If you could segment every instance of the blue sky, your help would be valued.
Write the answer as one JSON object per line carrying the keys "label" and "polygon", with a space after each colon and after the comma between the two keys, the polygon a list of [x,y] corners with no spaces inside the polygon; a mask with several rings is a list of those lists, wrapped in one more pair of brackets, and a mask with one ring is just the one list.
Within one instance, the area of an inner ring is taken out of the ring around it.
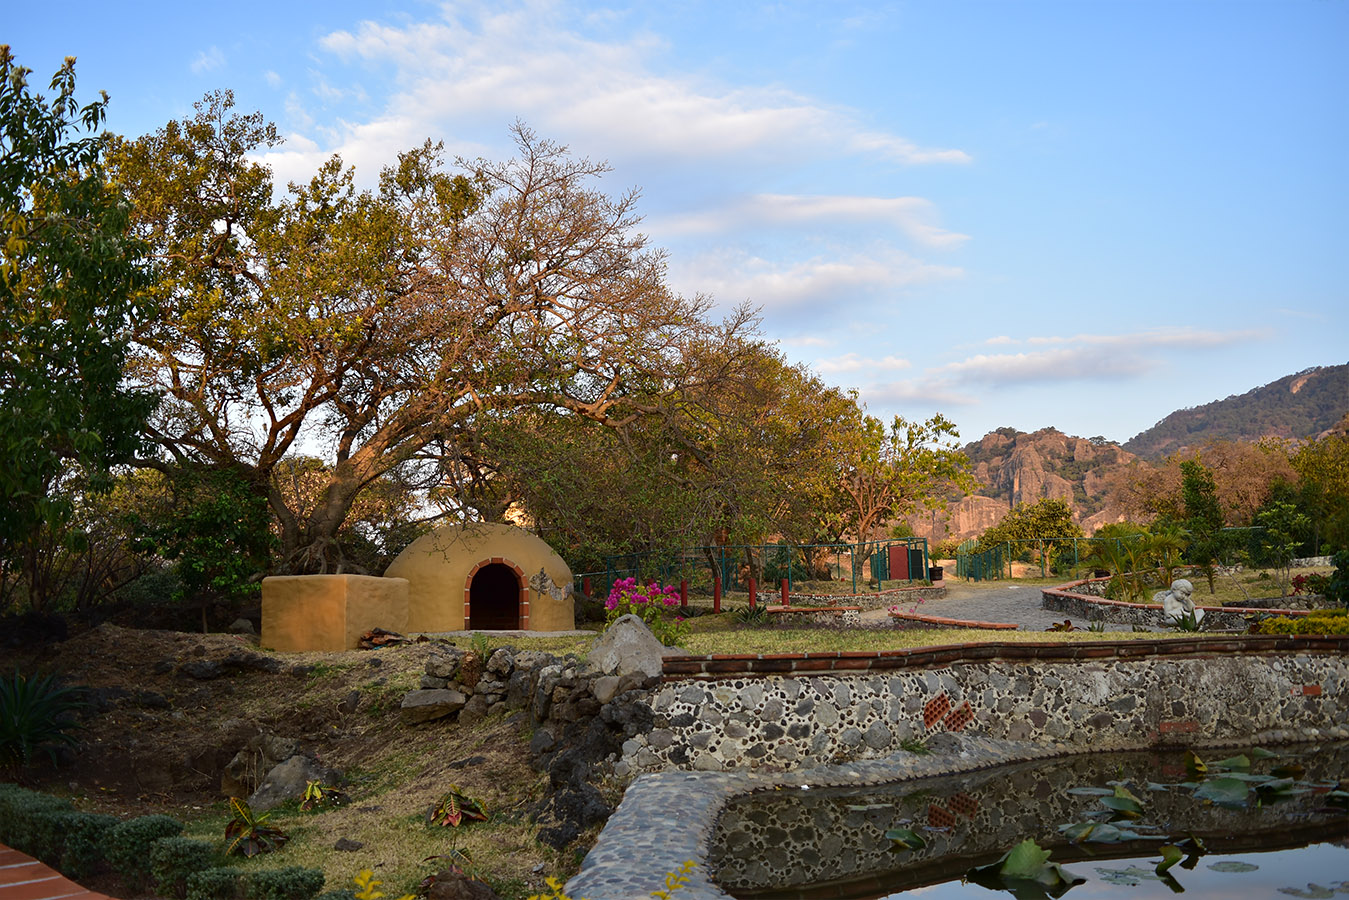
{"label": "blue sky", "polygon": [[716,3],[671,1],[617,5],[556,2],[405,3],[29,3],[9,12],[0,36],[43,85],[65,55],[76,55],[81,97],[109,91],[111,130],[136,136],[183,116],[208,89],[231,87],[242,110],[260,109],[288,138],[268,159],[281,181],[307,177],[328,154],[339,152],[368,184],[397,153],[432,137],[464,157],[505,158],[514,120],[613,167],[606,190],[642,187],[643,230],[670,252],[670,282],[682,293],[708,292],[726,308],[747,300],[762,308],[764,333],[831,383],[857,389],[873,414],[924,418],[940,410],[971,440],[1000,425],[1126,440],[1173,410],[1237,394],[1305,367],[1349,362],[1349,51],[1349,1],[1113,2]]}

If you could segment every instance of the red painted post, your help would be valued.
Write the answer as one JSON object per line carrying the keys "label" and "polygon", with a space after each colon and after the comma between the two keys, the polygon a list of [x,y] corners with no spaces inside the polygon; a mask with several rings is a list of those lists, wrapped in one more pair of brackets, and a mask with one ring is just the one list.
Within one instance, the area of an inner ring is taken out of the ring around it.
{"label": "red painted post", "polygon": [[756,582],[753,577],[749,577],[747,580],[749,603],[749,607],[751,610],[756,608],[757,593],[756,588]]}
{"label": "red painted post", "polygon": [[781,597],[781,602],[784,607],[790,606],[789,587],[789,582],[787,578],[782,578],[780,587]]}
{"label": "red painted post", "polygon": [[583,595],[587,598],[593,597],[592,590],[591,580],[588,576],[583,578]]}
{"label": "red painted post", "polygon": [[714,576],[713,589],[713,613],[718,615],[721,611],[722,585],[720,576]]}
{"label": "red painted post", "polygon": [[687,609],[688,593],[688,580],[681,580],[680,585],[680,605],[681,611]]}

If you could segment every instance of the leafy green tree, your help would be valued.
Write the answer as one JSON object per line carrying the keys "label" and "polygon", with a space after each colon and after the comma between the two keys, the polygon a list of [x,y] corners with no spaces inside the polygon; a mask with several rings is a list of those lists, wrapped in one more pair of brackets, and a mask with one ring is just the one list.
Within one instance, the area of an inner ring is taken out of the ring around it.
{"label": "leafy green tree", "polygon": [[1287,596],[1287,586],[1290,567],[1300,544],[1299,533],[1309,527],[1307,517],[1299,511],[1295,504],[1283,501],[1273,501],[1260,511],[1256,518],[1257,525],[1263,528],[1260,543],[1266,562],[1280,570],[1280,597]]}
{"label": "leafy green tree", "polygon": [[1342,433],[1333,433],[1302,446],[1292,459],[1292,464],[1298,475],[1298,487],[1301,497],[1301,504],[1309,517],[1312,530],[1312,555],[1321,555],[1323,542],[1333,549],[1349,549],[1349,436]]}
{"label": "leafy green tree", "polygon": [[1017,551],[1029,549],[1044,554],[1045,561],[1051,565],[1062,542],[1084,537],[1082,529],[1074,520],[1071,506],[1065,500],[1054,498],[1043,498],[1033,503],[1013,508],[996,524],[981,535],[975,549],[980,552],[1003,543],[1021,544]]}
{"label": "leafy green tree", "polygon": [[66,528],[75,506],[69,470],[79,468],[81,489],[96,493],[110,487],[110,470],[140,449],[145,419],[154,405],[153,394],[121,386],[127,333],[144,311],[136,296],[149,282],[144,247],[129,235],[127,206],[107,184],[101,167],[105,141],[100,132],[108,97],[82,106],[75,99],[74,57],[67,58],[51,81],[51,100],[29,90],[27,69],[16,64],[7,44],[0,47],[0,454],[6,462],[0,469],[0,611],[14,603],[14,586],[24,586],[28,605],[40,609],[51,598],[25,565],[24,543],[55,534],[79,535]]}
{"label": "leafy green tree", "polygon": [[[134,224],[164,269],[154,296],[163,314],[137,331],[129,377],[167,397],[152,426],[163,456],[145,463],[167,467],[170,458],[237,472],[269,505],[280,538],[277,572],[336,572],[349,562],[339,535],[360,496],[387,475],[441,496],[446,506],[463,514],[467,499],[449,495],[493,463],[482,458],[482,433],[504,417],[542,409],[619,428],[660,410],[662,398],[709,377],[688,363],[699,345],[725,340],[748,327],[752,316],[741,310],[721,324],[709,322],[707,299],[677,297],[664,285],[665,261],[636,230],[636,191],[610,198],[593,187],[607,166],[581,158],[517,125],[515,160],[460,162],[457,175],[444,171],[441,148],[429,142],[404,154],[382,172],[377,190],[357,190],[351,170],[334,156],[309,179],[276,197],[270,172],[250,155],[278,142],[276,130],[259,116],[235,114],[230,93],[208,94],[193,116],[134,141],[117,141],[110,154],[114,176],[134,202]],[[278,483],[279,466],[307,442],[332,447],[316,502],[297,509]]]}

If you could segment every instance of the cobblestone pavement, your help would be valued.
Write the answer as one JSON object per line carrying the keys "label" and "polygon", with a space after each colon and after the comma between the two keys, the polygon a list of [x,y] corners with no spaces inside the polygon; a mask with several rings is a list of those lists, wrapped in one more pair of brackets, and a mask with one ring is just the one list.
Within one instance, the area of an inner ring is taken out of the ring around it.
{"label": "cobblestone pavement", "polygon": [[[946,582],[946,596],[917,603],[909,601],[898,604],[902,611],[973,621],[1017,624],[1019,631],[1045,631],[1053,624],[1063,622],[1067,616],[1063,613],[1046,610],[1041,607],[1042,586],[1010,584],[1003,582],[963,582],[952,579]],[[862,620],[879,622],[888,620],[888,610],[881,609],[863,612]],[[1132,631],[1132,625],[1106,624],[1107,631]],[[1073,617],[1072,624],[1086,630],[1089,620]]]}

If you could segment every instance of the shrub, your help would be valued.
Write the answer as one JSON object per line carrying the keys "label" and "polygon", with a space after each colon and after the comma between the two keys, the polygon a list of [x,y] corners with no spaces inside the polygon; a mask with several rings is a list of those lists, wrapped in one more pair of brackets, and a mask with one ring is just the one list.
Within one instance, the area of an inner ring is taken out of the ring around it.
{"label": "shrub", "polygon": [[1349,635],[1349,610],[1319,610],[1305,616],[1272,616],[1259,621],[1250,629],[1255,633],[1263,634],[1334,635]]}
{"label": "shrub", "polygon": [[212,867],[216,859],[216,851],[211,843],[177,836],[160,838],[151,843],[149,858],[149,870],[157,892],[161,894],[185,897],[188,878],[194,873]]}
{"label": "shrub", "polygon": [[247,895],[250,900],[310,900],[318,895],[324,884],[324,873],[320,870],[293,866],[280,869],[253,871],[247,877]]}
{"label": "shrub", "polygon": [[57,831],[52,820],[61,815],[73,812],[73,807],[65,800],[10,785],[0,785],[0,821],[0,841],[15,849],[44,860],[50,856],[49,837]]}
{"label": "shrub", "polygon": [[115,816],[105,814],[74,812],[62,816],[65,839],[58,868],[62,873],[74,878],[84,877],[93,872],[101,863],[106,862],[105,849],[109,832],[120,822]]}
{"label": "shrub", "polygon": [[217,867],[202,870],[189,876],[186,881],[186,900],[243,900],[243,871],[235,867]]}
{"label": "shrub", "polygon": [[642,619],[664,646],[676,646],[687,636],[688,628],[682,617],[676,616],[672,621],[664,617],[667,611],[671,612],[679,606],[680,599],[679,588],[673,584],[663,588],[655,581],[645,587],[639,585],[635,577],[615,581],[606,602],[607,618],[606,628],[623,615],[633,614]]}
{"label": "shrub", "polygon": [[46,750],[54,762],[56,747],[74,745],[77,740],[68,732],[75,728],[74,713],[82,704],[77,692],[72,688],[60,686],[52,676],[28,678],[15,671],[12,677],[0,677],[0,767],[9,767],[15,771],[30,764],[36,751]]}
{"label": "shrub", "polygon": [[153,814],[130,819],[109,829],[107,836],[106,856],[116,872],[134,885],[144,884],[150,876],[150,850],[153,843],[161,838],[176,837],[182,832],[182,824],[167,815]]}

